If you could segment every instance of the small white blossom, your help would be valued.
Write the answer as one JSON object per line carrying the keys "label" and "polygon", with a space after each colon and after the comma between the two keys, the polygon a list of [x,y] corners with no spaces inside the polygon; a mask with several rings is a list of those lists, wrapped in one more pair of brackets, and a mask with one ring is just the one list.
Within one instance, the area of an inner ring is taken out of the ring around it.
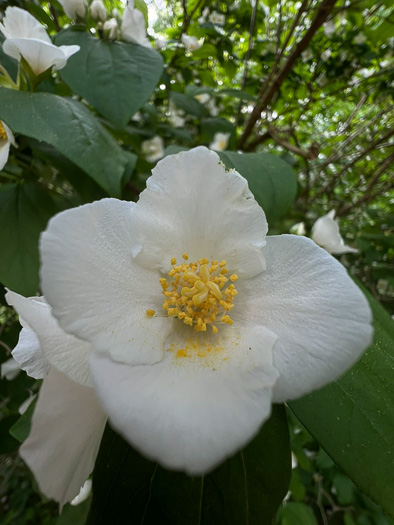
{"label": "small white blossom", "polygon": [[108,35],[109,40],[114,40],[118,37],[119,33],[119,29],[117,20],[116,18],[112,18],[110,19],[105,21],[103,28],[104,32]]}
{"label": "small white blossom", "polygon": [[4,167],[8,160],[9,154],[9,150],[11,145],[17,147],[12,131],[10,129],[4,122],[0,121],[0,172]]}
{"label": "small white blossom", "polygon": [[358,45],[361,45],[365,43],[367,38],[366,37],[363,33],[359,33],[354,37],[353,42],[354,43]]}
{"label": "small white blossom", "polygon": [[85,0],[59,0],[59,2],[62,6],[65,13],[68,17],[74,20],[78,18],[84,18],[86,14],[87,4]]}
{"label": "small white blossom", "polygon": [[331,56],[332,54],[332,53],[331,49],[326,49],[321,55],[321,59],[325,62],[327,62]]}
{"label": "small white blossom", "polygon": [[316,78],[316,82],[319,87],[324,87],[327,83],[327,78],[325,74],[323,73],[322,73]]}
{"label": "small white blossom", "polygon": [[335,32],[336,30],[336,25],[334,21],[333,20],[329,20],[331,21],[326,22],[323,27],[324,33],[327,38],[331,38]]}
{"label": "small white blossom", "polygon": [[161,50],[165,48],[167,44],[167,41],[164,39],[159,37],[159,38],[156,39],[155,44],[156,49]]}
{"label": "small white blossom", "polygon": [[199,102],[202,104],[206,104],[210,99],[211,98],[209,94],[207,93],[200,93],[202,94],[195,95],[194,98]]}
{"label": "small white blossom", "polygon": [[1,370],[0,375],[1,379],[5,378],[5,379],[10,381],[16,378],[19,374],[21,370],[21,369],[18,363],[14,358],[10,358],[1,364]]}
{"label": "small white blossom", "polygon": [[103,0],[93,0],[93,1],[90,7],[90,13],[93,19],[97,21],[105,22],[107,18],[107,11],[102,1]]}
{"label": "small white blossom", "polygon": [[211,150],[218,151],[223,151],[227,148],[229,140],[231,133],[225,133],[217,132],[219,133],[215,133],[213,140],[209,146]]}
{"label": "small white blossom", "polygon": [[164,143],[162,137],[156,136],[151,139],[142,142],[141,147],[147,161],[153,163],[160,159],[164,157]]}
{"label": "small white blossom", "polygon": [[71,45],[57,46],[53,45],[49,36],[42,25],[28,12],[17,7],[7,7],[2,23],[0,23],[0,31],[4,34],[3,50],[6,54],[20,61],[22,56],[29,65],[35,75],[38,75],[52,67],[57,70],[61,69],[66,65],[68,58],[79,50],[81,46],[75,45]]}
{"label": "small white blossom", "polygon": [[146,47],[151,48],[151,44],[146,35],[146,28],[144,16],[138,9],[134,8],[134,2],[129,1],[124,11],[121,26],[121,33],[123,40]]}
{"label": "small white blossom", "polygon": [[196,37],[187,35],[186,34],[182,34],[181,40],[187,52],[193,52],[197,50],[202,47],[203,41],[203,39],[200,43],[199,41]]}
{"label": "small white blossom", "polygon": [[339,226],[335,218],[335,210],[331,210],[328,214],[318,219],[313,226],[312,231],[312,239],[318,244],[332,254],[357,253],[358,250],[345,245],[344,241],[339,232]]}
{"label": "small white blossom", "polygon": [[220,25],[224,25],[225,23],[225,15],[217,12],[215,10],[211,12],[209,16],[209,21],[213,24]]}
{"label": "small white blossom", "polygon": [[305,223],[303,222],[299,222],[301,223],[294,224],[290,229],[290,233],[297,235],[303,236],[306,235]]}
{"label": "small white blossom", "polygon": [[313,59],[314,56],[313,53],[310,48],[307,48],[306,50],[301,53],[302,59],[303,62],[305,63],[312,59]]}

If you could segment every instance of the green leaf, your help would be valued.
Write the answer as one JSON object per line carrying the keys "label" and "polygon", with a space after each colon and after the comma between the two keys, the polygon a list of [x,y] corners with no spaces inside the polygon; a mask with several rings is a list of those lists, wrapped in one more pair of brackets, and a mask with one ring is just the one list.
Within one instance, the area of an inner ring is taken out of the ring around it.
{"label": "green leaf", "polygon": [[148,8],[144,0],[134,0],[134,4],[136,9],[140,10],[144,16],[144,18],[146,26],[150,25],[149,24],[148,15]]}
{"label": "green leaf", "polygon": [[14,133],[18,133],[48,143],[82,169],[110,195],[116,197],[120,197],[122,176],[135,162],[135,158],[121,148],[106,130],[85,106],[70,98],[62,97],[47,93],[35,93],[21,92],[9,89],[0,88],[0,119],[5,121]]}
{"label": "green leaf", "polygon": [[0,243],[2,254],[0,261],[0,281],[12,290],[27,296],[37,294],[39,286],[39,278],[38,274],[39,266],[38,241],[40,232],[44,230],[50,217],[57,212],[59,208],[45,190],[32,184],[7,184],[0,189]]}
{"label": "green leaf", "polygon": [[213,58],[217,56],[217,48],[212,44],[206,43],[200,48],[193,52],[193,59],[197,59]]}
{"label": "green leaf", "polygon": [[271,523],[278,507],[287,491],[290,478],[290,450],[288,430],[284,406],[273,406],[273,414],[258,435],[247,447],[210,473],[202,477],[190,477],[184,474],[166,470],[141,456],[108,427],[104,434],[93,477],[93,499],[87,524],[94,525],[118,523],[154,525],[158,523],[162,525],[225,524],[231,525]]}
{"label": "green leaf", "polygon": [[31,425],[31,421],[37,400],[36,397],[31,403],[24,414],[23,413],[16,423],[11,427],[9,431],[11,435],[21,443],[26,440],[30,433]]}
{"label": "green leaf", "polygon": [[161,76],[163,65],[162,56],[154,50],[136,44],[120,42],[110,42],[99,39],[79,30],[67,30],[60,33],[56,38],[56,45],[67,45],[76,44],[80,46],[80,51],[68,59],[67,66],[60,71],[61,77],[74,91],[87,100],[105,117],[114,123],[117,127],[123,128],[148,99],[155,88]]}
{"label": "green leaf", "polygon": [[255,102],[256,101],[256,97],[242,90],[228,88],[230,89],[224,89],[218,92],[218,95],[225,95],[233,98]]}
{"label": "green leaf", "polygon": [[394,386],[394,323],[382,306],[369,293],[365,291],[374,316],[374,340],[372,345],[357,364],[339,380],[320,390],[297,401],[289,403],[290,408],[331,457],[345,472],[363,492],[369,496],[394,518],[394,453]]}
{"label": "green leaf", "polygon": [[247,153],[241,154],[230,151],[226,151],[218,153],[221,159],[228,169],[233,168],[248,180],[249,186],[257,201],[262,207],[266,215],[269,224],[275,221],[284,215],[293,203],[296,195],[297,187],[297,183],[295,174],[291,167],[283,160],[269,153]]}
{"label": "green leaf", "polygon": [[91,496],[78,505],[74,506],[68,503],[64,507],[60,515],[57,519],[54,525],[85,525],[86,521],[88,515],[91,502]]}
{"label": "green leaf", "polygon": [[277,523],[281,525],[318,525],[318,521],[314,515],[312,509],[304,503],[289,502],[284,504],[279,511],[278,516]]}
{"label": "green leaf", "polygon": [[193,97],[185,94],[173,91],[175,92],[171,92],[170,97],[171,101],[180,109],[181,109],[187,113],[200,117],[207,113],[206,108]]}

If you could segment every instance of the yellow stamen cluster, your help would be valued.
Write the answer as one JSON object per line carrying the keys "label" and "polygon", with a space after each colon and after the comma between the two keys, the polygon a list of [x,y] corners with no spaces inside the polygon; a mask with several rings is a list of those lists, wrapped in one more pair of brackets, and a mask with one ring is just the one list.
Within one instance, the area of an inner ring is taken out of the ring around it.
{"label": "yellow stamen cluster", "polygon": [[7,135],[5,129],[3,125],[0,120],[0,139],[3,140],[7,140]]}
{"label": "yellow stamen cluster", "polygon": [[196,262],[185,263],[189,259],[188,254],[184,252],[182,264],[178,265],[175,258],[171,259],[172,268],[169,273],[170,280],[161,277],[160,282],[164,297],[163,308],[170,317],[176,317],[192,327],[198,332],[203,332],[207,331],[207,325],[211,325],[212,333],[217,333],[219,328],[213,323],[225,323],[232,326],[233,321],[228,314],[234,306],[233,301],[238,292],[233,284],[239,277],[234,273],[228,278],[224,275],[228,273],[225,260],[220,262],[213,260],[210,264],[207,258],[201,259]]}

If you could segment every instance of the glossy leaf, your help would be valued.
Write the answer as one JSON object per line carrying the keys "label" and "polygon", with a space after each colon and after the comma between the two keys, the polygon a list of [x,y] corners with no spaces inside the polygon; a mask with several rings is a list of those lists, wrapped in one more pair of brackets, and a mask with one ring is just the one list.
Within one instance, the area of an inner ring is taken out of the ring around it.
{"label": "glossy leaf", "polygon": [[70,98],[62,97],[47,93],[30,93],[0,88],[0,119],[5,121],[14,133],[18,133],[48,143],[83,170],[103,188],[111,196],[120,197],[121,182],[125,172],[133,168],[135,161],[135,157],[121,149],[113,138],[85,106]]}
{"label": "glossy leaf", "polygon": [[394,323],[382,306],[367,292],[365,292],[373,312],[375,333],[373,343],[360,361],[339,380],[317,392],[288,404],[295,414],[307,429],[312,434],[331,457],[345,472],[365,494],[369,496],[394,518],[394,410],[394,344]]}
{"label": "glossy leaf", "polygon": [[192,525],[202,523],[209,525],[249,523],[251,525],[271,522],[281,501],[286,493],[290,478],[290,453],[287,423],[284,406],[275,406],[271,417],[254,440],[244,449],[206,476],[193,478],[177,472],[168,471],[142,457],[108,427],[105,432],[93,477],[93,499],[88,524],[97,525],[108,523],[133,524]]}
{"label": "glossy leaf", "polygon": [[56,45],[69,45],[76,44],[80,46],[81,50],[69,59],[66,66],[60,72],[61,77],[74,91],[87,100],[105,117],[119,127],[124,127],[148,99],[159,81],[162,72],[163,64],[161,55],[154,50],[136,44],[121,42],[109,42],[92,36],[85,32],[77,30],[66,30],[58,35],[56,39]]}
{"label": "glossy leaf", "polygon": [[38,273],[39,265],[38,242],[40,232],[44,230],[50,217],[60,210],[46,191],[32,184],[7,184],[0,189],[0,243],[2,254],[0,258],[0,281],[12,290],[27,296],[37,294],[39,285],[39,278]]}

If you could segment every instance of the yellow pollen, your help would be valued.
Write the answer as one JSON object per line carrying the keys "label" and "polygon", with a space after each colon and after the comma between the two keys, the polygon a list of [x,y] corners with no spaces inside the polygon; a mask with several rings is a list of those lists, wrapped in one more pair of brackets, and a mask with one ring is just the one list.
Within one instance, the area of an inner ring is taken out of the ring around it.
{"label": "yellow pollen", "polygon": [[7,135],[4,127],[1,121],[0,122],[0,139],[5,140],[7,140]]}
{"label": "yellow pollen", "polygon": [[[203,258],[195,262],[186,263],[190,257],[184,252],[183,257],[184,262],[178,265],[175,257],[171,259],[172,269],[168,272],[168,277],[159,279],[164,298],[163,303],[163,309],[171,317],[180,319],[183,323],[192,327],[197,332],[206,332],[209,324],[213,333],[218,333],[219,329],[217,324],[233,325],[233,321],[227,313],[234,307],[233,301],[238,292],[232,283],[238,279],[238,275],[232,274],[229,279],[223,275],[228,273],[225,260],[220,261],[212,260],[210,264],[208,258]],[[145,311],[149,317],[153,317],[155,313],[154,309]]]}

